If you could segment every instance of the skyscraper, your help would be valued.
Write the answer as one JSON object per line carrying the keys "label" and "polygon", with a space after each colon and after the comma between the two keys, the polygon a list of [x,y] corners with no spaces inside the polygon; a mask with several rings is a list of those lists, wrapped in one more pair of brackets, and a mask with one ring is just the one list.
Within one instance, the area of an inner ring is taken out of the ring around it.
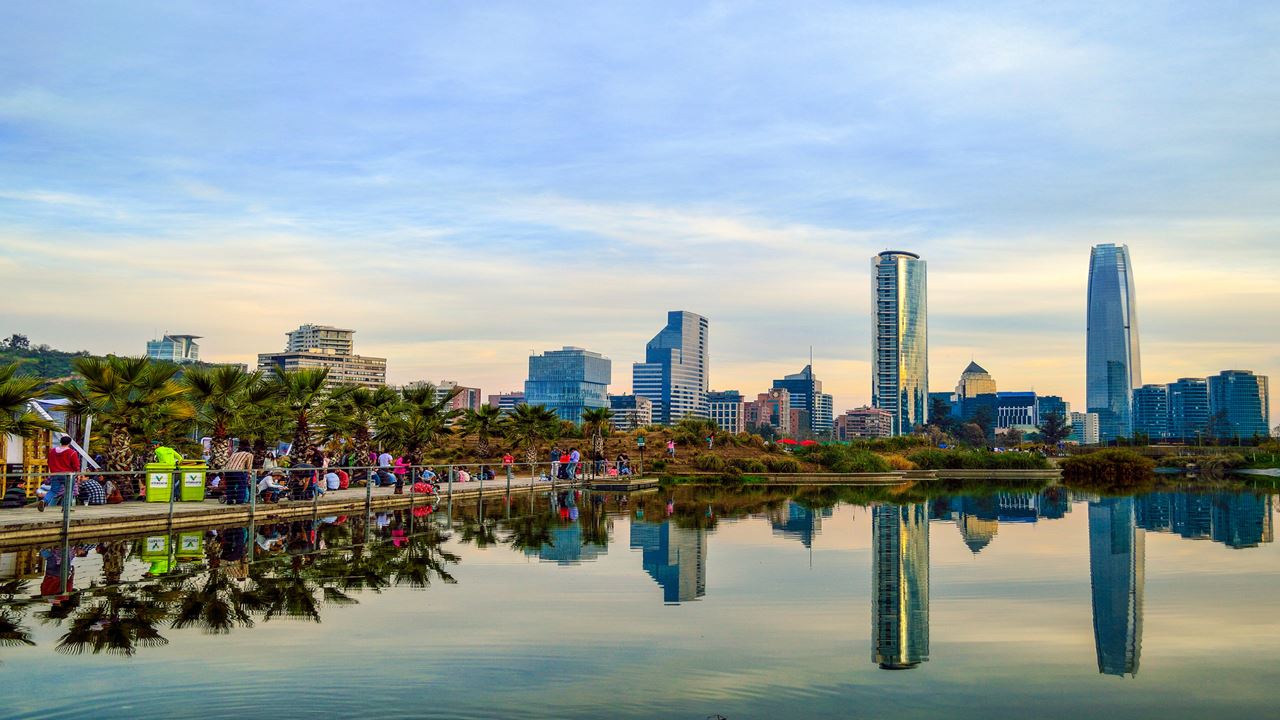
{"label": "skyscraper", "polygon": [[663,599],[666,604],[692,601],[704,596],[706,591],[707,534],[705,528],[681,528],[668,521],[660,523],[632,520],[630,531],[630,548],[642,550],[642,568],[663,588]]}
{"label": "skyscraper", "polygon": [[830,433],[833,422],[833,401],[830,395],[822,392],[822,382],[814,377],[811,363],[805,366],[801,371],[773,381],[772,389],[787,389],[790,400],[790,409],[804,411],[808,426],[802,428],[792,427],[794,433],[807,437],[824,437]]}
{"label": "skyscraper", "polygon": [[386,358],[354,355],[353,336],[354,330],[321,325],[306,324],[293,331],[287,332],[288,341],[284,352],[274,353],[262,353],[258,355],[258,370],[288,372],[304,369],[328,369],[326,385],[332,387],[347,385],[376,388],[386,384]]}
{"label": "skyscraper", "polygon": [[1106,498],[1089,503],[1088,510],[1093,621],[1099,673],[1113,675],[1137,675],[1141,646],[1145,565],[1145,532],[1136,527],[1135,500],[1131,497],[1119,498]]}
{"label": "skyscraper", "polygon": [[963,399],[975,397],[980,394],[993,394],[997,392],[996,382],[989,372],[972,360],[960,376],[955,392],[957,400],[963,401]]}
{"label": "skyscraper", "polygon": [[1102,244],[1092,247],[1089,272],[1087,322],[1086,402],[1088,412],[1098,412],[1100,441],[1104,443],[1132,433],[1132,390],[1142,386],[1134,278],[1127,245]]}
{"label": "skyscraper", "polygon": [[911,252],[884,251],[872,258],[872,309],[873,317],[872,378],[872,405],[890,412],[894,417],[893,434],[910,433],[914,427],[927,421],[928,399],[927,306],[926,262]]}
{"label": "skyscraper", "polygon": [[1150,441],[1157,442],[1166,440],[1170,437],[1169,424],[1169,386],[1160,384],[1146,384],[1133,391],[1133,428],[1135,434],[1140,433],[1145,434]]}
{"label": "skyscraper", "polygon": [[667,325],[647,344],[645,362],[633,365],[633,393],[650,399],[653,404],[653,421],[658,424],[673,424],[688,415],[704,418],[708,416],[706,395],[708,390],[708,320],[704,317],[688,311],[669,311]]}
{"label": "skyscraper", "polygon": [[1218,430],[1228,438],[1268,437],[1269,431],[1269,398],[1268,377],[1256,375],[1250,370],[1224,370],[1217,375],[1207,377],[1211,415],[1220,415],[1225,424]]}
{"label": "skyscraper", "polygon": [[928,660],[929,646],[929,541],[928,506],[922,503],[904,505],[882,504],[872,509],[873,555],[873,660],[883,669],[910,669]]}
{"label": "skyscraper", "polygon": [[556,412],[563,419],[580,424],[584,409],[608,407],[607,387],[611,380],[611,361],[600,354],[575,347],[565,347],[561,350],[547,352],[529,357],[529,372],[525,387],[525,402],[529,405],[541,405]]}
{"label": "skyscraper", "polygon": [[1185,442],[1196,441],[1201,439],[1208,423],[1210,412],[1207,380],[1203,378],[1181,378],[1168,386],[1169,428],[1171,438]]}

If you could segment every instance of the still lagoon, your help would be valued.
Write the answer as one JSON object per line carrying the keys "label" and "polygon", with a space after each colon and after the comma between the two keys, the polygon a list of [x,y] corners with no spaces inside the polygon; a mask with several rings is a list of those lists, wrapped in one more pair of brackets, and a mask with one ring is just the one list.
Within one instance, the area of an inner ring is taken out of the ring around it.
{"label": "still lagoon", "polygon": [[59,588],[64,547],[6,547],[0,555],[0,718],[438,717],[443,718],[741,718],[914,717],[1180,718],[1276,716],[1280,680],[1280,553],[1273,541],[1273,497],[1248,491],[1175,492],[1103,497],[1058,489],[869,500],[833,488],[678,488],[645,495],[546,491],[441,508],[141,537],[71,545],[70,591]]}

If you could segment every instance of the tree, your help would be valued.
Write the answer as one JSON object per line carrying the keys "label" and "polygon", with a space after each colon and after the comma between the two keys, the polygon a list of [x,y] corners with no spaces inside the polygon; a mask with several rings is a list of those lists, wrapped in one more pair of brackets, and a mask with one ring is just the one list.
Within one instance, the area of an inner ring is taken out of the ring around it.
{"label": "tree", "polygon": [[461,423],[461,434],[465,437],[475,435],[478,441],[478,452],[481,458],[489,458],[492,452],[490,437],[496,435],[500,436],[502,432],[502,413],[496,406],[488,405],[483,405],[477,409],[465,411]]}
{"label": "tree", "polygon": [[395,408],[400,396],[396,391],[385,385],[374,389],[358,387],[343,395],[337,405],[338,412],[334,413],[336,419],[341,419],[334,429],[346,432],[351,437],[353,450],[358,459],[357,464],[366,464],[372,449],[373,430],[381,423],[384,416]]}
{"label": "tree", "polygon": [[1015,447],[1022,442],[1022,432],[1016,428],[1011,427],[1000,433],[997,439],[998,443],[1003,447]]}
{"label": "tree", "polygon": [[507,426],[506,435],[525,449],[527,462],[531,465],[535,464],[539,455],[540,443],[557,436],[560,422],[557,413],[541,405],[518,405],[506,421]]}
{"label": "tree", "polygon": [[431,383],[402,389],[400,401],[393,410],[385,415],[378,437],[388,439],[402,449],[412,465],[422,465],[425,450],[442,436],[448,433],[452,421],[460,415],[461,411],[450,407],[452,401],[461,391],[460,387],[441,394]]}
{"label": "tree", "polygon": [[293,439],[290,454],[296,461],[309,461],[315,449],[315,439],[312,427],[313,419],[322,413],[328,398],[326,386],[329,368],[308,368],[295,371],[275,370],[271,382],[290,416],[293,433]]}
{"label": "tree", "polygon": [[20,350],[25,351],[30,349],[30,343],[28,338],[24,335],[15,333],[3,342],[6,347],[11,350]]}
{"label": "tree", "polygon": [[195,408],[186,400],[184,387],[174,379],[178,369],[177,365],[150,362],[146,357],[125,358],[110,356],[105,358],[89,357],[76,358],[72,365],[81,378],[60,383],[50,390],[51,394],[60,395],[67,400],[66,410],[69,414],[94,417],[101,422],[107,436],[107,469],[113,471],[129,471],[135,469],[134,439],[144,440],[150,432],[153,439],[165,439],[156,433],[161,429],[171,431],[195,415]]}
{"label": "tree", "polygon": [[974,447],[985,447],[987,438],[987,435],[984,429],[976,423],[970,422],[960,426],[957,431],[957,438],[964,444]]}
{"label": "tree", "polygon": [[971,422],[981,428],[985,439],[991,438],[994,430],[995,420],[994,414],[990,407],[984,406],[980,406],[975,412],[972,418]]}
{"label": "tree", "polygon": [[231,425],[236,415],[243,410],[249,398],[249,390],[262,382],[263,372],[247,372],[234,364],[210,368],[193,368],[186,371],[181,381],[185,387],[188,398],[196,410],[196,416],[200,427],[209,431],[211,436],[210,463],[213,468],[225,468],[231,453]]}
{"label": "tree", "polygon": [[25,438],[33,437],[43,430],[56,431],[60,429],[57,424],[45,419],[30,408],[30,402],[44,394],[41,388],[42,381],[38,378],[15,376],[19,365],[15,363],[0,367],[0,439],[9,434]]}
{"label": "tree", "polygon": [[944,432],[952,432],[956,424],[956,420],[951,413],[951,404],[939,398],[931,398],[930,403],[927,425],[935,427]]}
{"label": "tree", "polygon": [[1071,426],[1066,423],[1062,415],[1056,412],[1050,412],[1045,415],[1037,429],[1043,443],[1052,446],[1058,446],[1071,435]]}
{"label": "tree", "polygon": [[582,416],[584,433],[590,437],[593,457],[603,457],[605,453],[604,440],[612,429],[613,411],[608,408],[592,408],[584,410]]}

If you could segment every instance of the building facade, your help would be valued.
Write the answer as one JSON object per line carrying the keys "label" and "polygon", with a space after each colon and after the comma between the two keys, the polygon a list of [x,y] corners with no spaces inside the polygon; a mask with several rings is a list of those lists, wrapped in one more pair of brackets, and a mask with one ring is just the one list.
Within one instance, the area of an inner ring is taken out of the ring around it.
{"label": "building facade", "polygon": [[956,386],[955,395],[957,399],[970,398],[982,394],[993,394],[997,392],[996,382],[990,373],[972,360],[962,373]]}
{"label": "building facade", "polygon": [[653,423],[652,408],[652,402],[646,397],[634,395],[609,395],[609,406],[613,413],[612,426],[614,430],[626,432],[645,427]]}
{"label": "building facade", "polygon": [[202,336],[179,334],[171,334],[165,333],[161,339],[148,341],[147,346],[147,355],[150,359],[181,364],[199,362],[199,345],[195,341]]}
{"label": "building facade", "polygon": [[653,402],[654,423],[670,425],[687,416],[707,418],[706,394],[708,390],[708,322],[706,318],[688,311],[669,311],[667,324],[646,346],[645,362],[633,365],[633,393],[647,397]]}
{"label": "building facade", "polygon": [[386,359],[353,354],[352,331],[328,326],[303,325],[297,331],[289,332],[286,350],[280,353],[266,353],[258,355],[258,369],[269,372],[276,371],[290,372],[304,369],[328,369],[326,385],[331,387],[352,385],[371,388],[375,388],[386,384]]}
{"label": "building facade", "polygon": [[456,381],[448,380],[443,380],[436,386],[437,398],[441,398],[446,394],[457,389],[458,393],[449,401],[449,408],[456,410],[478,410],[483,403],[483,396],[480,389],[459,385]]}
{"label": "building facade", "polygon": [[1133,391],[1133,430],[1135,435],[1140,434],[1145,435],[1150,442],[1167,441],[1171,436],[1170,427],[1169,386],[1161,384],[1146,384]]}
{"label": "building facade", "polygon": [[745,432],[744,399],[741,393],[735,390],[728,391],[712,391],[707,394],[708,413],[710,418],[721,431],[734,434]]}
{"label": "building facade", "polygon": [[554,411],[562,419],[581,424],[583,410],[608,407],[607,387],[611,380],[611,361],[603,355],[580,348],[567,346],[557,351],[549,351],[529,357],[529,372],[525,387],[525,402],[530,405],[542,405]]}
{"label": "building facade", "polygon": [[1170,438],[1183,442],[1192,442],[1201,438],[1209,422],[1210,410],[1208,382],[1205,378],[1181,378],[1168,385],[1169,429]]}
{"label": "building facade", "polygon": [[1068,440],[1080,445],[1095,445],[1099,443],[1099,418],[1097,413],[1072,412],[1070,416],[1071,424],[1071,433]]}
{"label": "building facade", "polygon": [[509,414],[513,412],[517,406],[525,404],[525,397],[524,392],[508,392],[496,394],[492,394],[488,396],[487,404],[498,408],[502,414]]}
{"label": "building facade", "polygon": [[1136,526],[1135,498],[1106,498],[1090,502],[1088,507],[1091,590],[1096,653],[1099,673],[1121,676],[1135,676],[1139,667],[1142,634],[1145,575],[1145,532]]}
{"label": "building facade", "polygon": [[1067,424],[1070,420],[1070,404],[1060,396],[1045,395],[1037,397],[1037,425],[1043,425],[1045,417],[1051,414],[1056,414]]}
{"label": "building facade", "polygon": [[928,402],[927,297],[926,262],[913,252],[885,251],[872,258],[872,311],[873,315],[872,376],[872,405],[892,413],[894,435],[910,433],[915,426],[927,422]]}
{"label": "building facade", "polygon": [[1266,438],[1269,434],[1269,385],[1267,376],[1256,375],[1250,370],[1225,370],[1216,375],[1207,378],[1211,417],[1220,417],[1225,421],[1220,428],[1215,428],[1221,438],[1243,439],[1257,436]]}
{"label": "building facade", "polygon": [[835,439],[842,442],[846,442],[859,439],[888,437],[892,435],[893,417],[889,412],[878,408],[866,406],[849,410],[835,419],[834,426]]}
{"label": "building facade", "polygon": [[770,426],[783,436],[788,436],[792,435],[790,397],[788,390],[776,388],[763,393],[758,394],[756,400],[744,403],[744,423],[748,429]]}
{"label": "building facade", "polygon": [[1038,398],[1034,392],[1024,391],[996,392],[996,428],[1003,429],[1013,428],[1024,429],[1034,428],[1038,420]]}
{"label": "building facade", "polygon": [[1132,434],[1132,391],[1142,385],[1134,274],[1128,249],[1125,245],[1101,244],[1091,248],[1088,289],[1086,368],[1086,410],[1098,413],[1100,425],[1100,440],[1105,443]]}
{"label": "building facade", "polygon": [[923,503],[900,505],[885,503],[872,508],[873,560],[873,582],[872,635],[873,643],[872,660],[882,669],[910,669],[929,659],[929,507]]}
{"label": "building facade", "polygon": [[796,417],[798,422],[792,425],[796,435],[812,438],[829,436],[833,421],[833,402],[831,396],[822,392],[822,382],[814,377],[812,365],[806,365],[801,371],[773,381],[773,389],[786,389],[789,394],[791,411],[804,414]]}

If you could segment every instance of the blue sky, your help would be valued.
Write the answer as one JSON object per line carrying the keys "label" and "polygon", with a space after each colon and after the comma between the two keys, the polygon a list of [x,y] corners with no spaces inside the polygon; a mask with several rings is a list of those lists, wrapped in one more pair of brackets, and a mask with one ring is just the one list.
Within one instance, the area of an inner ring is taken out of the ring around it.
{"label": "blue sky", "polygon": [[576,344],[609,354],[619,390],[669,309],[689,309],[711,318],[712,386],[754,392],[803,365],[813,344],[820,374],[842,410],[869,398],[868,257],[887,247],[915,250],[929,260],[931,387],[949,389],[971,356],[992,371],[1003,389],[1035,389],[1083,403],[1085,281],[1090,244],[1127,242],[1135,262],[1146,382],[1242,367],[1280,377],[1280,217],[1280,8],[1266,3],[350,3],[5,5],[0,16],[0,333],[21,332],[58,347],[136,354],[157,331],[198,333],[208,358],[243,361],[282,345],[284,332],[306,321],[355,327],[360,352],[389,357],[392,382],[448,378],[494,391],[519,387],[528,351]]}

